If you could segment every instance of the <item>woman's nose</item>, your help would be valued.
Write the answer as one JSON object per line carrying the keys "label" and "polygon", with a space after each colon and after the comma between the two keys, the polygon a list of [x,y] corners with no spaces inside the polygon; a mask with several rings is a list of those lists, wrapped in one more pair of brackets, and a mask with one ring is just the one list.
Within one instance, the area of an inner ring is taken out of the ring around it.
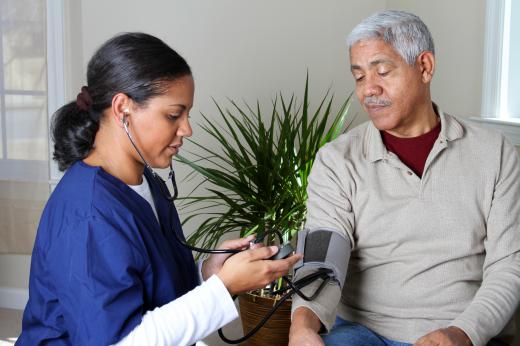
{"label": "woman's nose", "polygon": [[189,117],[186,117],[186,118],[182,123],[177,132],[177,135],[183,137],[191,137],[193,132],[192,129],[191,125],[189,121]]}

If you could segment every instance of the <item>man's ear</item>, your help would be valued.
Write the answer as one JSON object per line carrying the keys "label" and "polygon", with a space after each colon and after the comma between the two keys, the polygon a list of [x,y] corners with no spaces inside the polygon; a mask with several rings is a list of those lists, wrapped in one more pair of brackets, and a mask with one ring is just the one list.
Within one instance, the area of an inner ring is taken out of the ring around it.
{"label": "man's ear", "polygon": [[124,121],[128,121],[128,117],[130,114],[131,105],[132,101],[126,94],[122,93],[118,93],[113,96],[112,100],[111,111],[111,116],[113,121],[120,127],[124,127]]}
{"label": "man's ear", "polygon": [[416,63],[421,73],[422,80],[424,83],[428,83],[432,80],[435,69],[435,58],[434,54],[430,51],[423,51],[417,58]]}

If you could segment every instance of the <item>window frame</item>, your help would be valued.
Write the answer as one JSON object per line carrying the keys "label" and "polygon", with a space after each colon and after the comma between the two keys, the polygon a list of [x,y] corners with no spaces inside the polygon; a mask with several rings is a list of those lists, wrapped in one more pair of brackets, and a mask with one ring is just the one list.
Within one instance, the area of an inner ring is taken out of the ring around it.
{"label": "window frame", "polygon": [[47,103],[48,107],[48,127],[49,131],[48,148],[49,152],[48,169],[49,175],[48,180],[51,186],[55,186],[64,173],[59,171],[57,163],[52,159],[53,147],[53,142],[51,136],[51,132],[52,114],[60,107],[65,104],[65,52],[64,33],[65,5],[64,0],[47,0],[47,51],[48,97]]}
{"label": "window frame", "polygon": [[[47,0],[46,3],[46,48],[47,60],[46,64],[47,74],[47,91],[39,93],[28,91],[16,91],[15,95],[47,95],[47,116],[49,158],[47,161],[43,160],[29,160],[11,159],[7,158],[7,140],[6,117],[0,116],[3,146],[2,145],[3,154],[0,160],[0,180],[18,181],[27,182],[47,182],[51,183],[55,180],[59,179],[59,172],[56,165],[52,159],[52,143],[50,137],[50,130],[51,116],[56,109],[64,103],[64,17],[64,0]],[[1,114],[6,114],[5,95],[14,93],[4,91],[0,96],[2,101],[0,105],[2,112]],[[0,83],[4,86],[3,73],[3,69],[0,69]],[[0,46],[0,54],[3,54],[1,44]]]}
{"label": "window frame", "polygon": [[510,0],[486,0],[485,29],[484,56],[482,94],[481,116],[472,118],[472,120],[480,123],[484,126],[500,131],[515,145],[520,145],[520,119],[504,117],[501,108],[503,98],[503,94],[507,94],[507,88],[506,83],[504,63],[507,64],[508,52],[504,52],[504,46],[505,28],[509,26],[509,19],[505,17],[508,9],[511,5]]}

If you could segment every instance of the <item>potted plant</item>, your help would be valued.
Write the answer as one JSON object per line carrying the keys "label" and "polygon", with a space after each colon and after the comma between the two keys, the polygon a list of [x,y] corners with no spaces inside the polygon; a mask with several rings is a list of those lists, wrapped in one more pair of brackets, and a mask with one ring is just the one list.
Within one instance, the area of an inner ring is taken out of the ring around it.
{"label": "potted plant", "polygon": [[[333,97],[327,92],[317,107],[312,111],[309,102],[309,84],[307,75],[302,103],[299,103],[294,95],[289,98],[284,97],[281,93],[273,100],[267,121],[258,102],[254,107],[247,104],[241,106],[229,99],[230,108],[224,108],[215,102],[222,123],[218,125],[203,114],[202,129],[217,142],[217,146],[208,147],[191,140],[198,152],[188,152],[189,157],[178,155],[177,160],[190,166],[202,179],[195,190],[186,197],[182,198],[180,208],[186,216],[184,226],[197,218],[204,220],[187,240],[191,243],[210,248],[215,247],[224,236],[230,233],[243,237],[255,233],[261,238],[269,230],[276,230],[281,233],[284,242],[291,241],[305,221],[308,177],[318,149],[348,129],[347,116],[351,102],[350,94],[335,114],[332,110]],[[290,303],[281,307],[282,319],[273,316],[263,329],[269,330],[269,336],[256,335],[247,341],[249,345],[265,344],[268,339],[270,345],[287,344],[290,308]],[[239,298],[243,324],[245,333],[260,320],[264,313],[257,304],[265,303],[270,309],[276,297],[260,297],[254,292]],[[285,339],[275,342],[270,338],[277,333],[273,329],[275,325],[284,328],[279,334]],[[267,233],[267,241],[272,243],[275,234]],[[252,317],[256,321],[247,321],[247,316]],[[245,311],[248,306],[255,311]],[[197,193],[203,187],[205,193]]]}

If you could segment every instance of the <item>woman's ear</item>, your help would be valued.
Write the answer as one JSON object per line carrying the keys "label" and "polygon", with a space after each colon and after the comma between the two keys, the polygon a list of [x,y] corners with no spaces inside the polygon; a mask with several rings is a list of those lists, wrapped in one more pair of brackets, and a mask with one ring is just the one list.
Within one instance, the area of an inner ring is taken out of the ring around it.
{"label": "woman's ear", "polygon": [[425,83],[429,83],[432,80],[435,69],[435,58],[434,54],[430,51],[424,51],[418,56],[417,60],[417,64],[421,72],[422,81]]}
{"label": "woman's ear", "polygon": [[130,114],[131,105],[132,101],[128,95],[122,93],[118,93],[112,98],[111,113],[111,117],[114,122],[120,127],[124,127],[124,122],[128,122],[128,117]]}

